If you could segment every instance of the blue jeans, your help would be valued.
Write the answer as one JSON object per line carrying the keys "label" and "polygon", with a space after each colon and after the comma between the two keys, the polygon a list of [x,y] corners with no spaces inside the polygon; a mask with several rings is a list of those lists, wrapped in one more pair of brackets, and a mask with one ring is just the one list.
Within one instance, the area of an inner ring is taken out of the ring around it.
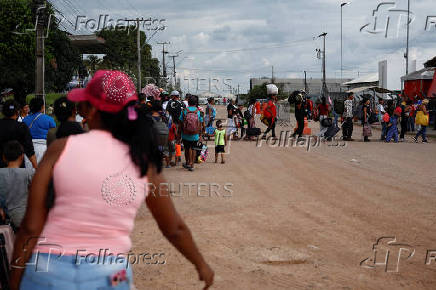
{"label": "blue jeans", "polygon": [[419,131],[417,133],[415,137],[415,139],[419,139],[417,138],[421,135],[422,136],[422,140],[425,141],[427,140],[426,131],[427,126],[422,126],[421,124],[421,127]]}
{"label": "blue jeans", "polygon": [[387,124],[385,122],[381,122],[382,127],[381,140],[386,140],[387,130]]}
{"label": "blue jeans", "polygon": [[[133,281],[133,277],[131,267],[133,266],[127,264],[127,259],[114,256],[103,259],[103,255],[99,260],[102,260],[97,263],[97,257],[85,259],[85,257],[67,256],[60,257],[56,254],[51,254],[39,253],[38,258],[36,254],[34,253],[28,263],[25,270],[21,283],[20,289],[28,290],[57,289],[71,290],[92,289],[97,289],[101,290],[108,289],[119,289],[126,290],[130,289],[130,285]],[[122,281],[118,283],[116,287],[112,287],[112,279],[118,275],[123,275],[127,279],[121,279]]]}

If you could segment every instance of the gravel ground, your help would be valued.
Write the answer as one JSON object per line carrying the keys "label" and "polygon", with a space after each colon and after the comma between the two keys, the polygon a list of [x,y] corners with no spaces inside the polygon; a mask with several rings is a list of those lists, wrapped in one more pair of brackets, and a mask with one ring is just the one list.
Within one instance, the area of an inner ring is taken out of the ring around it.
{"label": "gravel ground", "polygon": [[[431,256],[436,256],[435,208],[436,204],[436,143],[425,144],[408,142],[396,144],[387,144],[379,142],[362,143],[360,127],[355,127],[354,137],[357,141],[344,144],[339,142],[321,143],[307,150],[306,144],[287,147],[255,142],[232,141],[226,164],[215,164],[211,155],[208,162],[198,165],[193,173],[180,168],[165,169],[164,174],[173,187],[174,201],[178,210],[188,224],[199,247],[216,274],[213,289],[436,289],[436,260],[427,265],[427,250],[435,250]],[[134,253],[162,253],[166,263],[162,265],[134,264],[135,285],[139,289],[200,289],[202,285],[193,266],[164,239],[145,205],[139,212],[132,237]],[[377,266],[371,259],[374,255],[373,245],[382,237],[378,245]],[[319,126],[310,121],[314,134]],[[224,118],[224,109],[220,108],[219,112]],[[374,140],[380,132],[374,130]],[[387,263],[383,262],[389,251]],[[200,184],[200,190],[192,188]],[[193,184],[190,192],[188,182]]]}

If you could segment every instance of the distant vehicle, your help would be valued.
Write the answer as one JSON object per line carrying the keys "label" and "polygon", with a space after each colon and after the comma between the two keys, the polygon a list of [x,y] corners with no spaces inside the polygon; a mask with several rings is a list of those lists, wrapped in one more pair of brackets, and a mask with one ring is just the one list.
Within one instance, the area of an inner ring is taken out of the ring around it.
{"label": "distant vehicle", "polygon": [[208,99],[206,98],[199,98],[199,105],[206,105],[208,103]]}

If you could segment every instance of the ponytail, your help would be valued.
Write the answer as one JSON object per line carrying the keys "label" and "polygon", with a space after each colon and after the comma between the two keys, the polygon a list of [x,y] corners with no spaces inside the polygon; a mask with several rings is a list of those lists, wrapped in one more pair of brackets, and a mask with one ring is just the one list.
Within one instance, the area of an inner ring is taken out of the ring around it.
{"label": "ponytail", "polygon": [[153,122],[151,116],[147,114],[144,106],[141,106],[135,102],[130,102],[119,113],[113,114],[100,111],[101,119],[105,128],[111,132],[113,137],[128,145],[130,149],[130,156],[133,163],[139,168],[141,177],[145,176],[150,165],[150,164],[154,165],[159,173],[162,171],[162,154],[158,148],[156,135],[153,128]]}

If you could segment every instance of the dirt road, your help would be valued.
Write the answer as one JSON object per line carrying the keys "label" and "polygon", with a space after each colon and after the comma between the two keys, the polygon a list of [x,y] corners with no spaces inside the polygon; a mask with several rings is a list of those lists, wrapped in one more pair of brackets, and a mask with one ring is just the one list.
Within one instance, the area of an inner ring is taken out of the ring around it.
{"label": "dirt road", "polygon": [[[321,143],[317,148],[272,147],[264,143],[259,148],[256,142],[232,142],[226,164],[215,164],[212,157],[192,173],[179,168],[166,169],[165,175],[173,187],[174,201],[178,210],[188,224],[199,247],[216,273],[214,289],[436,289],[436,279],[436,254],[436,144],[416,144],[412,143],[386,144],[378,142],[365,143],[358,141],[341,146]],[[134,265],[135,283],[138,289],[201,289],[195,269],[163,238],[147,209],[143,207],[138,215],[132,239],[134,253],[164,253],[166,265]],[[395,237],[397,241],[389,244],[389,239],[380,239],[376,267],[371,259],[361,263],[365,259],[374,257],[373,245],[381,237]],[[356,128],[353,138],[360,139],[361,131]],[[385,255],[388,249],[389,255],[386,264]],[[200,183],[200,190],[192,189]]]}

